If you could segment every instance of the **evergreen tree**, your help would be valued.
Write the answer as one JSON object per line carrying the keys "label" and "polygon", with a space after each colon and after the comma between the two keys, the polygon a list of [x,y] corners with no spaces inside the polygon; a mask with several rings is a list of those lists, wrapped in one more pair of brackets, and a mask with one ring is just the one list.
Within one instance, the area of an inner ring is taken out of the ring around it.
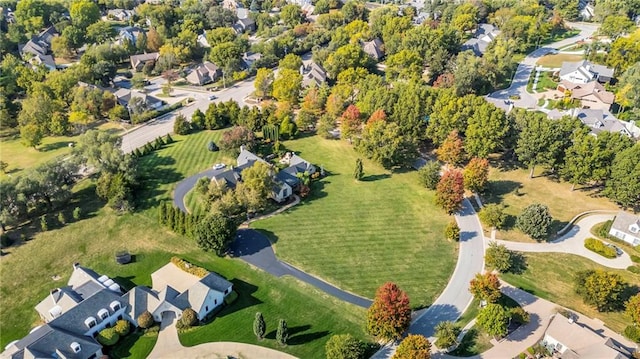
{"label": "evergreen tree", "polygon": [[170,144],[174,142],[174,141],[170,134],[167,134],[165,143],[168,144]]}
{"label": "evergreen tree", "polygon": [[356,158],[356,164],[354,172],[354,178],[359,181],[360,180],[361,180],[364,174],[363,165],[362,161],[359,157],[357,160]]}
{"label": "evergreen tree", "polygon": [[287,325],[285,320],[280,318],[276,334],[276,340],[279,344],[283,346],[286,345],[287,340],[289,335]]}
{"label": "evergreen tree", "polygon": [[263,316],[261,312],[257,312],[255,316],[255,317],[253,325],[253,331],[257,338],[257,339],[262,340],[264,337],[266,330],[266,324],[264,320]]}

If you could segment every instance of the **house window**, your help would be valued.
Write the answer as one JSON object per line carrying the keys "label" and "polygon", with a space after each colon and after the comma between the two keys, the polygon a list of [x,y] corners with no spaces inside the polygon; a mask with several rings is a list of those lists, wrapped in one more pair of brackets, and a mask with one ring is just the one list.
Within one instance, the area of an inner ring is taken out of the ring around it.
{"label": "house window", "polygon": [[214,299],[214,304],[217,305],[217,299]]}
{"label": "house window", "polygon": [[205,306],[205,311],[208,311],[208,306]]}
{"label": "house window", "polygon": [[96,326],[97,323],[95,318],[94,317],[90,317],[86,319],[84,323],[88,328],[92,328],[92,327]]}
{"label": "house window", "polygon": [[229,293],[229,289],[226,289],[224,292],[225,295]]}
{"label": "house window", "polygon": [[99,310],[98,315],[99,316],[101,320],[106,320],[104,319],[108,318],[109,314],[108,310],[107,310],[103,308]]}
{"label": "house window", "polygon": [[97,356],[95,353],[93,354],[92,355],[87,358],[89,359],[96,359],[97,357]]}
{"label": "house window", "polygon": [[120,303],[116,301],[113,301],[110,305],[110,307],[114,312],[119,310],[121,307]]}

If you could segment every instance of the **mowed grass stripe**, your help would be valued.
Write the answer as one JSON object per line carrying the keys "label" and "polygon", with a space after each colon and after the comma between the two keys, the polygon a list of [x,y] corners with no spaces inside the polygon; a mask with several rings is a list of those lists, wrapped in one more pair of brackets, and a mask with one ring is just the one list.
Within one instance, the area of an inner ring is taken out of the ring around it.
{"label": "mowed grass stripe", "polygon": [[[345,289],[367,297],[373,297],[376,289],[386,281],[392,280],[408,291],[414,306],[429,305],[444,287],[455,266],[456,254],[454,245],[443,239],[443,229],[450,218],[433,206],[433,194],[418,186],[416,174],[412,172],[397,174],[391,174],[370,161],[364,161],[365,180],[357,183],[352,177],[353,167],[358,156],[346,142],[325,140],[318,137],[308,137],[284,143],[287,147],[318,166],[322,165],[330,175],[314,186],[312,198],[286,213],[253,224],[254,228],[264,229],[274,234],[276,240],[275,247],[279,257]],[[367,181],[367,176],[379,176],[375,180]]]}

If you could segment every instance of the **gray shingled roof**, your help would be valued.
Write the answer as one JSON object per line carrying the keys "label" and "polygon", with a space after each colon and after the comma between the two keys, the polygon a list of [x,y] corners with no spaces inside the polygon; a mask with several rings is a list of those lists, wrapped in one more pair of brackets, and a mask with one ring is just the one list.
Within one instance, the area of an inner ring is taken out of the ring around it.
{"label": "gray shingled roof", "polygon": [[63,315],[53,320],[49,323],[52,327],[82,334],[88,329],[85,324],[85,320],[89,317],[94,317],[99,322],[98,311],[105,309],[109,311],[109,315],[113,315],[113,311],[110,307],[110,304],[115,301],[119,302],[121,307],[124,307],[128,304],[119,295],[112,291],[107,289],[103,289],[96,293],[69,310]]}
{"label": "gray shingled roof", "polygon": [[624,233],[631,235],[635,237],[640,237],[640,233],[633,233],[628,229],[632,224],[636,223],[640,226],[640,217],[626,212],[621,210],[616,216],[612,224],[611,228]]}
{"label": "gray shingled roof", "polygon": [[216,291],[223,293],[232,286],[232,283],[227,280],[221,276],[215,273],[210,273],[199,281],[208,287]]}
{"label": "gray shingled roof", "polygon": [[[92,338],[82,335],[76,335],[67,331],[58,329],[48,325],[43,325],[13,345],[20,350],[9,357],[12,359],[25,359],[25,351],[29,351],[33,356],[43,358],[51,358],[53,353],[61,354],[68,359],[86,359],[98,351],[103,347]],[[75,342],[79,344],[81,349],[79,353],[74,353],[70,345]]]}
{"label": "gray shingled roof", "polygon": [[137,286],[133,288],[122,297],[124,301],[128,302],[129,305],[127,309],[129,316],[135,320],[145,311],[153,312],[160,302],[156,293],[148,287],[141,286]]}

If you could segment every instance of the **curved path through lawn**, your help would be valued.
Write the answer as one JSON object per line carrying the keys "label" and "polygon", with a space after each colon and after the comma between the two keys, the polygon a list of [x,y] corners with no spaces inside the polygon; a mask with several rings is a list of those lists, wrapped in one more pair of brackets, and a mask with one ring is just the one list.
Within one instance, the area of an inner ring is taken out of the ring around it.
{"label": "curved path through lawn", "polygon": [[572,227],[570,231],[558,239],[550,243],[529,243],[515,242],[500,240],[495,240],[496,243],[504,245],[511,250],[522,252],[552,252],[574,254],[584,257],[604,266],[617,269],[625,269],[633,264],[629,255],[625,252],[621,255],[615,258],[611,259],[606,258],[584,247],[584,240],[594,236],[590,231],[593,226],[599,223],[614,219],[614,215],[600,214],[587,216],[581,219]]}

